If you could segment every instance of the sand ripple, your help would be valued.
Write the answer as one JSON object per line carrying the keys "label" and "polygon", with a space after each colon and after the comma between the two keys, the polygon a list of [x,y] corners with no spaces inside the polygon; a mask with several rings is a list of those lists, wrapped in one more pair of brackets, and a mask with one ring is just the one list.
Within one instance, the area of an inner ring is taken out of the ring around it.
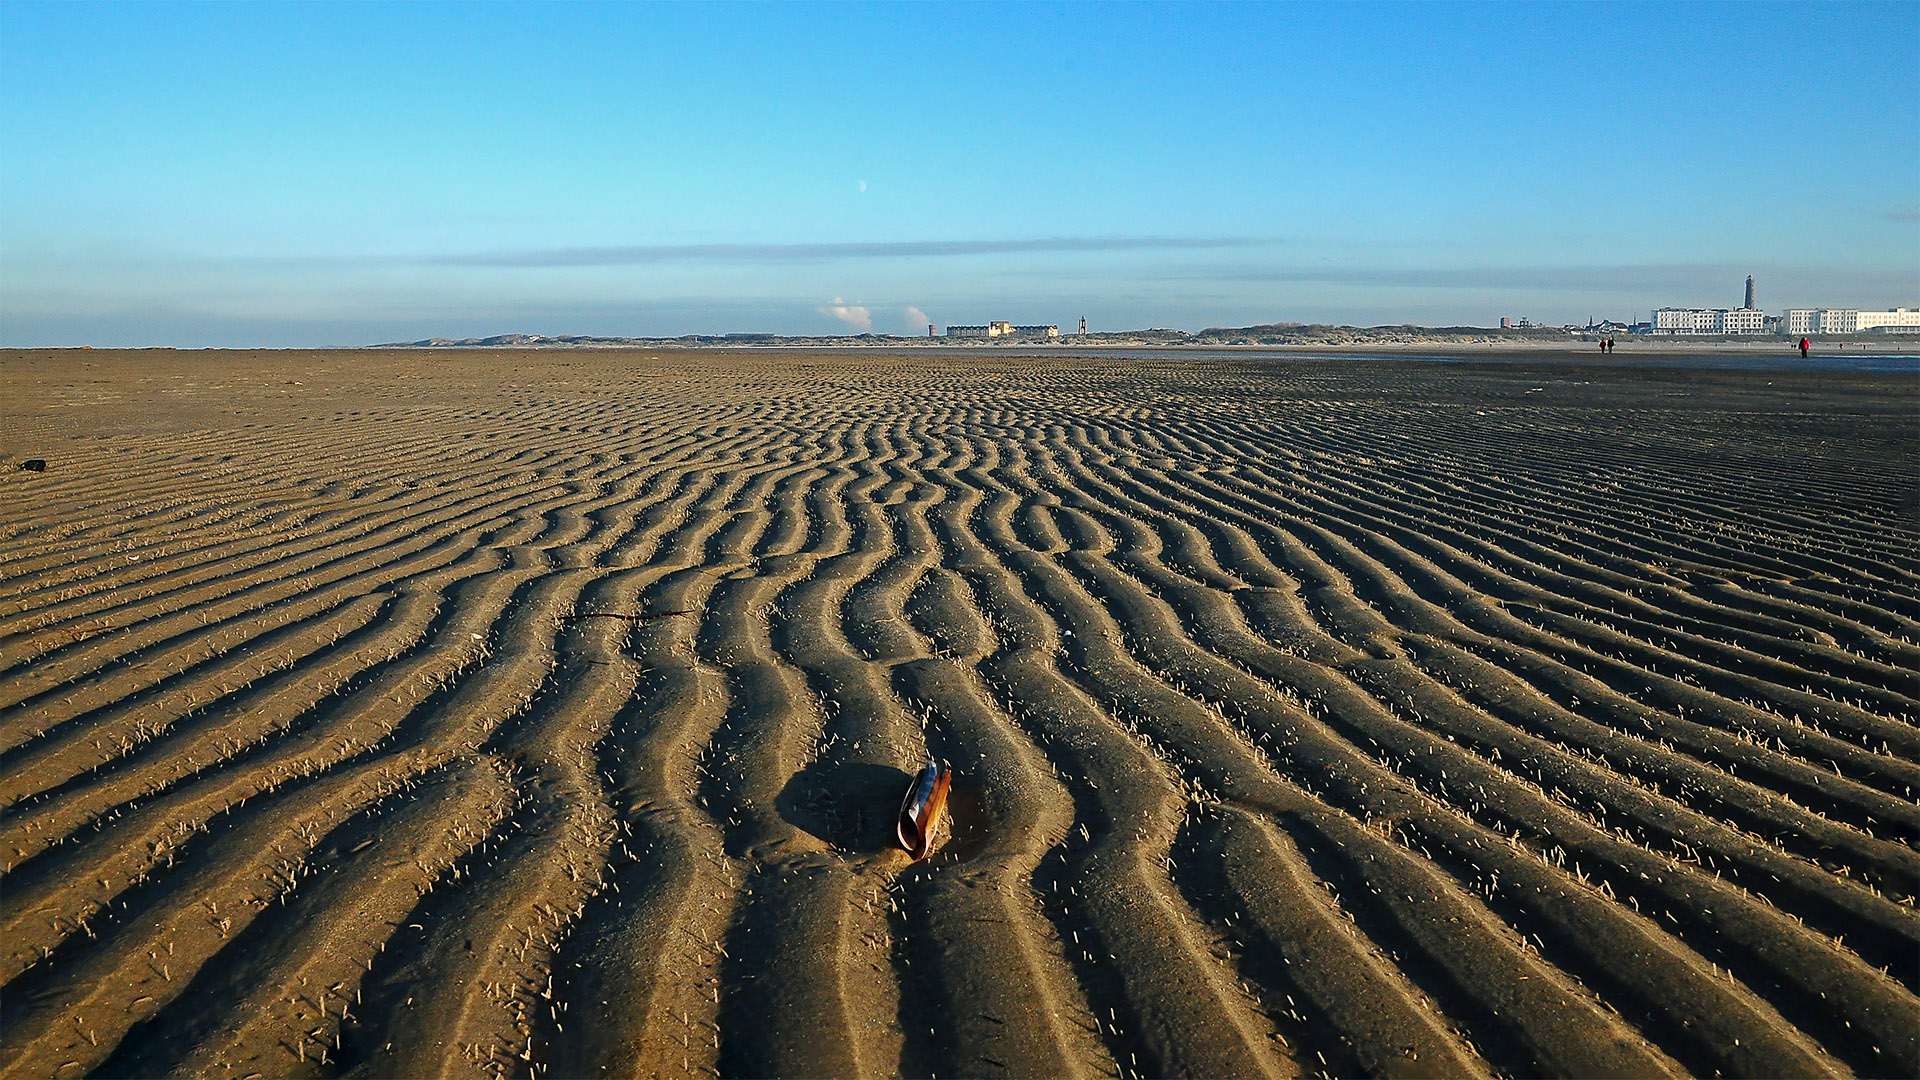
{"label": "sand ripple", "polygon": [[[245,355],[7,354],[5,450],[55,467],[0,476],[1,1077],[121,1075],[1560,1075],[1919,1073],[1920,599],[1912,387],[1895,376],[1644,372],[1244,359],[1136,361],[607,353]],[[951,841],[919,865],[889,845],[899,794],[929,753],[955,767]]]}

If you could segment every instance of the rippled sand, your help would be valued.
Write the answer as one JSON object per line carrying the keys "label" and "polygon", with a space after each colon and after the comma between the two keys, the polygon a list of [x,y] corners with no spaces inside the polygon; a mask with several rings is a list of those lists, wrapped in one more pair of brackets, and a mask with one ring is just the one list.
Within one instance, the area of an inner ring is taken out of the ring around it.
{"label": "rippled sand", "polygon": [[[1920,855],[1920,581],[1915,380],[1899,375],[1339,360],[594,352],[8,353],[0,364],[0,952],[5,965],[0,1075],[1193,1075],[1914,1075],[1920,1071]],[[946,846],[919,864],[892,845],[893,816],[910,774],[930,754],[955,769]]]}

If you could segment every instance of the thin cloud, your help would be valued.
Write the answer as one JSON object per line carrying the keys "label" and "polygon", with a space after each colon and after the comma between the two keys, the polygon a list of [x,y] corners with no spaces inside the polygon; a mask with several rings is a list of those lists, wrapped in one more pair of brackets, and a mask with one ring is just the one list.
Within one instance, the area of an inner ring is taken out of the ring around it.
{"label": "thin cloud", "polygon": [[870,332],[872,327],[871,313],[867,307],[856,305],[847,305],[843,299],[836,297],[830,305],[825,305],[815,308],[820,314],[832,316],[859,332]]}
{"label": "thin cloud", "polygon": [[[1208,278],[1249,282],[1347,285],[1363,287],[1592,292],[1630,292],[1643,290],[1686,291],[1717,288],[1728,294],[1729,302],[1737,301],[1745,273],[1776,282],[1805,274],[1760,265],[1648,264],[1642,265],[1579,267],[1549,266],[1393,268],[1340,267],[1253,267],[1225,270]],[[1886,275],[1854,271],[1864,285],[1873,285]]]}
{"label": "thin cloud", "polygon": [[458,253],[420,256],[405,260],[424,265],[525,268],[607,266],[687,261],[741,262],[802,262],[855,259],[952,257],[1021,253],[1244,248],[1273,242],[1248,238],[1162,237],[1053,237],[1009,240],[762,244],[726,244],[583,246],[496,252]]}
{"label": "thin cloud", "polygon": [[1920,222],[1920,208],[1889,211],[1881,215],[1886,220],[1902,223],[1913,223]]}

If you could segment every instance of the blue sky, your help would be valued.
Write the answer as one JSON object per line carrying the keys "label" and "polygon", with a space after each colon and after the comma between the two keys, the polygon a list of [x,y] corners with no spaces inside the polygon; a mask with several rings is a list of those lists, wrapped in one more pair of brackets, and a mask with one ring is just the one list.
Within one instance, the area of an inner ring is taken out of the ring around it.
{"label": "blue sky", "polygon": [[1920,303],[1920,4],[1205,4],[1201,5],[37,4],[0,2],[0,344],[321,345],[499,333],[924,332],[925,322],[1031,321],[1196,328],[1280,321],[1495,323],[1502,314],[1554,322],[1635,316],[1658,304],[1733,306],[1748,272],[1758,277],[1761,307]]}

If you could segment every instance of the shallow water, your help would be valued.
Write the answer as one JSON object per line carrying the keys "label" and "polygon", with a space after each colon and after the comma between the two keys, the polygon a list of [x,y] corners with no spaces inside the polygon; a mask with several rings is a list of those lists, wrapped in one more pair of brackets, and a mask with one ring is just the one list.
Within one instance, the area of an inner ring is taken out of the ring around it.
{"label": "shallow water", "polygon": [[1072,355],[1106,359],[1148,359],[1182,357],[1205,361],[1241,361],[1262,357],[1373,362],[1394,362],[1687,369],[1708,370],[1767,370],[1920,373],[1920,353],[1882,354],[1817,353],[1803,360],[1797,355],[1757,354],[1752,355],[1648,353],[1626,351],[1610,355],[1562,350],[1522,351],[1490,350],[1484,355],[1472,353],[1406,353],[1261,349],[1175,349],[1075,350]]}

